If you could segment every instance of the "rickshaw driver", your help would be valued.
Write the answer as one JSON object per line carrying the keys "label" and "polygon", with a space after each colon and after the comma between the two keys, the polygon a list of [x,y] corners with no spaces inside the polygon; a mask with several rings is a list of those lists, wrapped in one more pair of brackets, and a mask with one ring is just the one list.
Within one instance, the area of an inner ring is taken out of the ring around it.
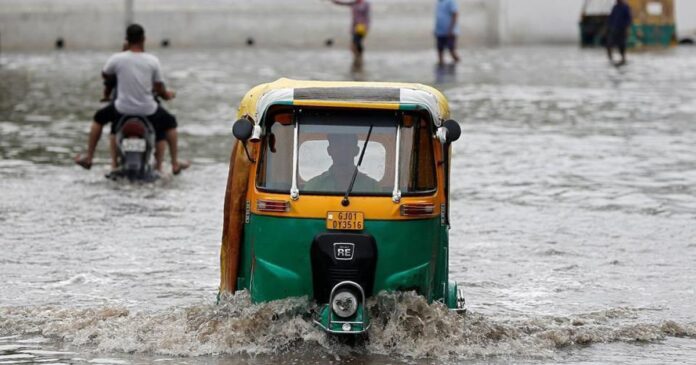
{"label": "rickshaw driver", "polygon": [[[332,166],[325,172],[307,181],[303,189],[309,191],[332,192],[343,192],[348,189],[353,174],[356,166],[354,160],[356,156],[360,153],[357,138],[355,134],[329,134],[327,151],[333,162]],[[358,171],[353,189],[353,191],[364,192],[379,192],[380,188],[377,181],[362,172]]]}

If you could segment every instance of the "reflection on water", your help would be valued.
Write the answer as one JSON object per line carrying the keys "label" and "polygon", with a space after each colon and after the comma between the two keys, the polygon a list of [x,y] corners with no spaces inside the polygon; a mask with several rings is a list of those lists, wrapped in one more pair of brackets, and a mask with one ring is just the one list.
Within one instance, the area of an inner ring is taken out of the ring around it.
{"label": "reflection on water", "polygon": [[456,82],[456,72],[457,64],[437,64],[435,67],[435,85],[451,84]]}
{"label": "reflection on water", "polygon": [[195,162],[182,176],[148,185],[115,183],[102,178],[108,166],[106,143],[103,137],[95,167],[87,172],[71,163],[73,155],[84,149],[89,122],[99,103],[100,89],[99,70],[108,53],[2,54],[0,73],[0,209],[0,293],[0,362],[237,364],[242,363],[428,363],[432,357],[459,362],[663,363],[667,360],[688,363],[696,353],[695,267],[696,257],[696,108],[692,102],[696,83],[689,78],[696,56],[690,48],[634,55],[632,64],[620,70],[607,66],[603,53],[564,48],[471,49],[455,69],[435,69],[431,52],[368,52],[363,77],[372,80],[409,81],[437,84],[449,98],[454,117],[462,123],[463,136],[455,145],[450,270],[466,291],[470,314],[463,318],[408,296],[384,296],[371,305],[377,320],[368,340],[353,348],[318,331],[303,314],[308,303],[293,300],[252,306],[242,294],[217,307],[218,257],[223,197],[236,103],[250,86],[282,76],[317,79],[351,79],[345,52],[337,50],[287,52],[266,50],[159,52],[168,82],[179,94],[166,106],[179,117],[181,154]]}

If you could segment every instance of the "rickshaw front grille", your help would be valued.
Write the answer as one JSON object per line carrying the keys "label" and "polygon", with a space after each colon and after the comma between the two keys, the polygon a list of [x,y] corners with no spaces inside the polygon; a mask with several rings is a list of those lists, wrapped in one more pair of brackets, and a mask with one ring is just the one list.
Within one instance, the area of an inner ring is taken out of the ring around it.
{"label": "rickshaw front grille", "polygon": [[[314,298],[321,303],[328,302],[331,290],[334,286],[343,281],[353,281],[362,287],[366,296],[372,295],[377,259],[377,247],[374,239],[370,234],[348,233],[332,233],[321,233],[314,238],[311,249],[311,256]],[[337,245],[342,246],[346,245],[354,249],[349,257],[339,255],[334,250]]]}
{"label": "rickshaw front grille", "polygon": [[329,275],[330,281],[334,281],[339,282],[348,280],[350,281],[354,281],[358,280],[360,276],[359,273],[359,269],[345,268],[334,267],[327,270]]}

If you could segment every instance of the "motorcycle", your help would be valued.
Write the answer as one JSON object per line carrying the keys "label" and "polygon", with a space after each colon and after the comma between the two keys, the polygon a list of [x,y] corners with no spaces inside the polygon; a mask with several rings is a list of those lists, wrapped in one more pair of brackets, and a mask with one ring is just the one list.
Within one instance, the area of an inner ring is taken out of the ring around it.
{"label": "motorcycle", "polygon": [[111,172],[106,177],[114,180],[124,178],[130,181],[136,181],[151,182],[156,180],[160,177],[152,165],[155,148],[155,132],[153,127],[149,120],[143,116],[139,116],[125,115],[118,121],[115,134],[119,166],[117,170]]}

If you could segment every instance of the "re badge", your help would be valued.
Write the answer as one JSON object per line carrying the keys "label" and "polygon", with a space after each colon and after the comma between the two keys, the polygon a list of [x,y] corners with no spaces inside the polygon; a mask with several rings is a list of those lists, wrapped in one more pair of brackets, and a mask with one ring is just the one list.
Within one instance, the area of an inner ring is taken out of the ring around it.
{"label": "re badge", "polygon": [[352,260],[354,253],[354,243],[334,243],[334,258],[337,260]]}

